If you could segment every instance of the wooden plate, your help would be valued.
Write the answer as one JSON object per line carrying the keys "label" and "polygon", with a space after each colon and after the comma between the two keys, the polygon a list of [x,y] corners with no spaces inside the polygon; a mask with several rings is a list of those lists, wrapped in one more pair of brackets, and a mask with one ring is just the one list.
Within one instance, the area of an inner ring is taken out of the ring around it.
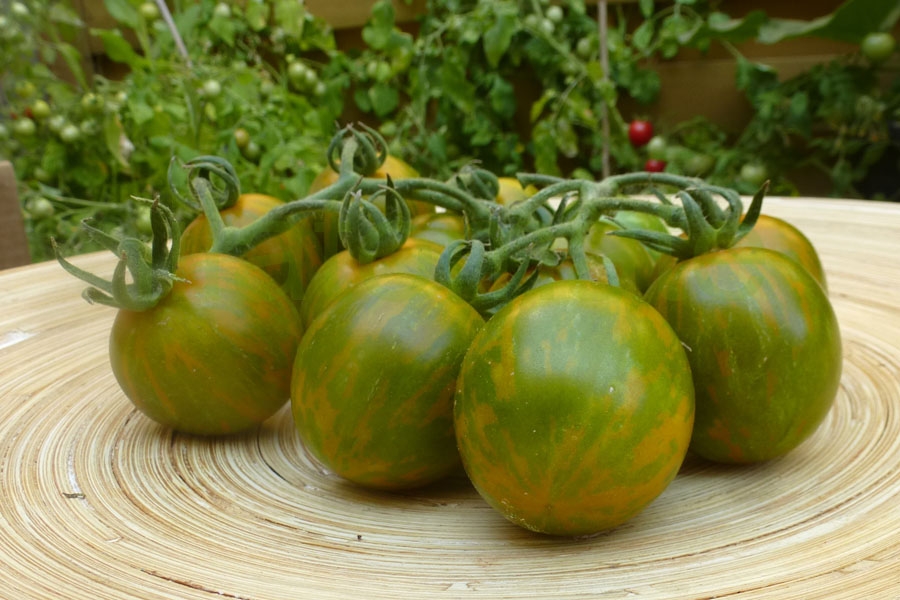
{"label": "wooden plate", "polygon": [[[85,304],[78,294],[84,286],[52,262],[3,272],[0,284],[0,597],[96,599],[148,598],[274,600],[304,598],[803,598],[900,599],[900,205],[841,200],[767,199],[766,211],[799,225],[819,249],[843,333],[845,360],[841,389],[834,408],[818,433],[786,458],[755,467],[721,467],[689,458],[673,485],[638,517],[616,530],[588,539],[558,539],[531,534],[507,522],[479,498],[462,475],[425,490],[402,494],[381,494],[354,489],[322,471],[305,452],[284,410],[251,435],[225,440],[203,440],[170,433],[136,413],[117,387],[107,363],[106,342],[114,310]],[[105,276],[112,272],[111,254],[80,256],[75,262]]]}

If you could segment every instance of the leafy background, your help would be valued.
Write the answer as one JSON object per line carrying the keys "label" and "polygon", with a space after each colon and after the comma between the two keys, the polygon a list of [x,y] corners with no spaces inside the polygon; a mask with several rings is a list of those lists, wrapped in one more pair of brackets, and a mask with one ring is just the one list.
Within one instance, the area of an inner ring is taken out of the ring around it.
{"label": "leafy background", "polygon": [[[651,112],[664,90],[657,67],[684,53],[702,54],[723,49],[734,61],[734,85],[755,108],[751,120],[739,131],[729,131],[702,116],[656,126],[662,144],[652,146],[669,171],[696,175],[749,193],[757,184],[747,173],[768,175],[777,193],[798,193],[794,173],[811,169],[829,182],[831,195],[896,198],[898,185],[870,186],[872,175],[884,168],[896,175],[900,83],[896,52],[886,61],[869,60],[857,48],[867,34],[894,29],[900,14],[900,2],[848,0],[827,15],[808,21],[773,18],[758,9],[736,18],[726,13],[729,4],[702,0],[650,1],[613,6],[605,44],[611,67],[603,69],[595,6],[576,0],[552,4],[544,0],[429,0],[418,22],[398,24],[392,3],[377,0],[357,43],[338,45],[336,32],[295,0],[169,0],[177,37],[153,1],[103,0],[114,26],[88,30],[69,0],[15,1],[0,19],[0,154],[15,165],[34,260],[48,259],[51,234],[73,252],[94,250],[77,225],[85,217],[113,233],[142,236],[148,228],[146,199],[159,195],[168,201],[167,170],[172,157],[220,154],[236,166],[244,188],[290,199],[302,196],[324,164],[324,148],[339,123],[358,119],[377,126],[391,141],[391,150],[425,174],[442,179],[473,160],[504,176],[527,170],[567,176],[601,177],[606,151],[612,172],[642,169],[649,153],[628,143],[628,120]],[[798,38],[822,38],[848,43],[848,53],[789,78],[741,53],[742,44],[775,44]],[[85,50],[93,45],[103,48],[99,57]]]}

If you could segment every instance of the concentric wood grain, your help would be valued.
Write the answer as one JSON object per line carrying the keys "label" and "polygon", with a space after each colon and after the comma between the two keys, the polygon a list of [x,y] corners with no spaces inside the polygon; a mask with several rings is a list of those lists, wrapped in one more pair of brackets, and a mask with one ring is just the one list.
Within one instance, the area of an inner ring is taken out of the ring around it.
{"label": "concentric wood grain", "polygon": [[[837,403],[816,435],[783,460],[747,468],[721,467],[690,458],[671,487],[634,521],[601,536],[577,540],[539,537],[508,523],[479,499],[462,475],[425,490],[401,494],[371,493],[347,486],[319,467],[303,450],[285,409],[254,433],[231,439],[196,439],[170,433],[135,412],[119,390],[109,370],[105,345],[114,310],[88,305],[78,296],[83,285],[52,262],[1,273],[0,285],[0,599],[69,598],[80,600],[140,598],[273,600],[303,598],[631,598],[900,599],[900,205],[824,200],[768,199],[765,212],[790,220],[809,236],[820,252],[844,338],[844,373]],[[109,274],[112,263],[107,255],[89,255],[75,261],[93,270]]]}

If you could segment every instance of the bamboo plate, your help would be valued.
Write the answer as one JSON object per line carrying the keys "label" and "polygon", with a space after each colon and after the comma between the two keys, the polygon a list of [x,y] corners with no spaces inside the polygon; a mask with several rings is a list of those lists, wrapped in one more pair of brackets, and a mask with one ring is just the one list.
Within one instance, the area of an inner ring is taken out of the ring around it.
{"label": "bamboo plate", "polygon": [[[616,530],[588,539],[557,539],[530,534],[505,521],[479,498],[462,475],[426,490],[396,495],[365,492],[345,485],[316,466],[293,433],[289,411],[282,411],[253,434],[229,440],[195,439],[165,431],[135,412],[119,390],[107,365],[106,342],[114,310],[85,304],[78,294],[84,286],[52,262],[3,272],[0,282],[0,598],[144,598],[277,600],[292,598],[804,598],[900,599],[900,228],[900,205],[843,200],[767,199],[766,212],[788,219],[805,231],[820,251],[843,334],[845,358],[841,389],[833,410],[815,435],[785,459],[747,468],[720,467],[689,458],[673,484],[639,516]],[[112,271],[111,254],[78,257],[77,264],[106,275]]]}

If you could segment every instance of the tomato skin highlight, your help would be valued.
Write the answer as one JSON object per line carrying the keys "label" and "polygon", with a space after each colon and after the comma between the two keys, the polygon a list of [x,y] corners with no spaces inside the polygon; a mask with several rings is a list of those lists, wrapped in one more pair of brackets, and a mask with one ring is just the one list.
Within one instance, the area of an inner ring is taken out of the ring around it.
{"label": "tomato skin highlight", "polygon": [[111,331],[109,348],[112,370],[124,393],[142,413],[161,424],[181,432],[200,435],[219,435],[235,433],[256,426],[276,412],[288,399],[293,358],[302,332],[296,309],[286,295],[264,271],[244,260],[224,254],[195,254],[181,258],[176,274],[189,282],[176,282],[170,293],[153,308],[142,312],[119,310]]}
{"label": "tomato skin highlight", "polygon": [[588,535],[618,526],[636,515],[663,491],[674,478],[687,452],[694,415],[693,389],[686,354],[674,332],[656,311],[634,294],[609,286],[579,280],[554,282],[522,294],[493,315],[473,341],[462,363],[453,412],[459,450],[468,476],[483,498],[507,519],[529,530],[555,535]]}
{"label": "tomato skin highlight", "polygon": [[407,274],[390,274],[367,279],[340,297],[310,325],[297,350],[291,392],[294,421],[305,446],[328,468],[345,479],[365,487],[390,490],[417,487],[436,481],[459,467],[453,427],[452,402],[460,363],[470,342],[484,322],[479,313],[444,286],[425,278]]}
{"label": "tomato skin highlight", "polygon": [[690,449],[711,461],[726,463],[753,463],[784,456],[811,435],[829,412],[839,386],[842,364],[842,345],[837,319],[823,287],[799,264],[775,251],[759,248],[732,248],[682,261],[661,275],[644,296],[668,321],[686,346],[695,384],[697,415]]}
{"label": "tomato skin highlight", "polygon": [[654,136],[654,130],[651,122],[644,120],[634,120],[629,123],[628,130],[628,135],[630,143],[635,147],[641,147],[647,145]]}
{"label": "tomato skin highlight", "polygon": [[300,307],[300,316],[304,325],[308,325],[334,301],[341,294],[359,283],[375,276],[393,273],[409,273],[432,279],[442,250],[441,246],[423,239],[409,238],[400,249],[389,255],[365,264],[358,263],[347,250],[342,251],[325,261],[310,282]]}
{"label": "tomato skin highlight", "polygon": [[[303,218],[288,230],[261,243],[244,254],[242,258],[260,267],[276,281],[288,295],[299,310],[301,301],[311,280],[323,261],[320,243],[313,230],[311,218]],[[219,212],[226,226],[240,227],[251,223],[282,203],[279,199],[263,194],[242,194],[234,205]],[[184,230],[181,242],[181,256],[208,251],[213,241],[211,229],[205,215],[199,214]]]}
{"label": "tomato skin highlight", "polygon": [[819,257],[810,240],[798,229],[789,223],[781,219],[767,215],[761,214],[751,231],[738,242],[734,247],[754,247],[767,248],[781,253],[798,262],[827,290],[826,276]]}

